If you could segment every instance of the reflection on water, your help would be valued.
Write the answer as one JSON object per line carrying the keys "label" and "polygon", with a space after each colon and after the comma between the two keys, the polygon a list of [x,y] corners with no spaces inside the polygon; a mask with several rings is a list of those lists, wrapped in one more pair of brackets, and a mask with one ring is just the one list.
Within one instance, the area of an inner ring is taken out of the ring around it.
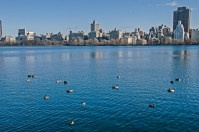
{"label": "reflection on water", "polygon": [[70,60],[70,54],[68,53],[65,53],[61,54],[61,57],[62,61],[66,60]]}
{"label": "reflection on water", "polygon": [[97,52],[92,52],[91,54],[91,58],[98,59],[104,58],[103,57],[103,53],[101,52],[99,52],[95,51]]}
{"label": "reflection on water", "polygon": [[174,76],[181,77],[183,76],[187,78],[190,78],[189,71],[189,65],[190,61],[189,63],[190,52],[187,50],[176,50],[172,53],[175,55],[172,60],[173,60],[172,63],[172,73]]}
{"label": "reflection on water", "polygon": [[35,61],[35,56],[26,56],[25,59],[27,63],[34,63]]}
{"label": "reflection on water", "polygon": [[27,50],[24,52],[28,54],[29,53],[35,53],[35,50]]}
{"label": "reflection on water", "polygon": [[180,56],[180,58],[183,62],[183,60],[186,61],[189,59],[190,53],[188,50],[176,50],[172,53],[175,55],[179,55],[176,57]]}
{"label": "reflection on water", "polygon": [[132,51],[128,51],[127,54],[128,57],[132,57],[133,55]]}
{"label": "reflection on water", "polygon": [[123,57],[123,52],[121,51],[118,52],[118,57]]}

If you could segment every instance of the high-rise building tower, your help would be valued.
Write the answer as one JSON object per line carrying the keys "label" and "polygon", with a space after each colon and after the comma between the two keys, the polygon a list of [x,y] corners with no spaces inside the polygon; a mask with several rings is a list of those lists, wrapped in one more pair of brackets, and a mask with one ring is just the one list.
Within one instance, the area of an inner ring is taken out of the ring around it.
{"label": "high-rise building tower", "polygon": [[18,29],[18,35],[27,35],[27,30],[25,29]]}
{"label": "high-rise building tower", "polygon": [[184,41],[184,33],[185,35],[183,24],[182,26],[181,21],[178,21],[178,25],[177,25],[175,30],[174,31],[174,39],[181,41]]}
{"label": "high-rise building tower", "polygon": [[0,39],[2,36],[2,24],[0,19]]}
{"label": "high-rise building tower", "polygon": [[184,31],[187,32],[189,32],[190,28],[190,18],[191,10],[185,7],[178,7],[178,10],[174,11],[173,14],[173,32],[178,24],[178,21],[182,21],[180,22],[182,23],[184,27]]}
{"label": "high-rise building tower", "polygon": [[94,31],[99,31],[99,24],[96,24],[98,23],[94,20],[92,24],[91,25],[91,32]]}

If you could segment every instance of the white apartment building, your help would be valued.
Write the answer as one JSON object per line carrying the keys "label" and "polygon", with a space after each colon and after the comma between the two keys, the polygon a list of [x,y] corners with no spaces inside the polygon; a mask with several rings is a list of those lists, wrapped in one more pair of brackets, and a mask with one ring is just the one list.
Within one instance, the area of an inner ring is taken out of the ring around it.
{"label": "white apartment building", "polygon": [[174,39],[181,41],[184,41],[184,33],[185,35],[183,24],[182,26],[181,21],[178,21],[178,25],[177,25],[175,30],[174,31]]}
{"label": "white apartment building", "polygon": [[101,29],[98,31],[103,34],[102,35],[102,36],[106,36],[106,34],[105,30]]}
{"label": "white apartment building", "polygon": [[132,36],[132,44],[134,44],[135,45],[137,41],[137,36],[136,38],[133,34]]}
{"label": "white apartment building", "polygon": [[160,40],[163,36],[164,38],[163,30],[160,29],[158,33],[158,37]]}
{"label": "white apartment building", "polygon": [[197,29],[193,29],[191,32],[191,39],[195,41],[197,41],[198,38],[199,40],[199,30]]}
{"label": "white apartment building", "polygon": [[126,37],[128,36],[121,38],[120,40],[121,44],[132,44],[132,37]]}
{"label": "white apartment building", "polygon": [[93,31],[88,34],[89,39],[94,39],[100,37],[102,37],[102,33],[98,31]]}
{"label": "white apartment building", "polygon": [[1,40],[2,42],[6,42],[10,43],[14,42],[14,39],[10,36],[4,36],[6,37],[2,37]]}
{"label": "white apartment building", "polygon": [[184,40],[188,40],[189,38],[189,33],[185,32],[184,36]]}
{"label": "white apartment building", "polygon": [[27,38],[27,40],[34,40],[35,33],[33,32],[28,32],[26,36]]}
{"label": "white apartment building", "polygon": [[69,39],[70,40],[80,38],[83,40],[84,40],[84,36],[87,35],[82,31],[80,31],[76,33],[74,33],[71,31],[70,30]]}
{"label": "white apartment building", "polygon": [[112,30],[110,33],[109,31],[110,36],[110,39],[118,39],[122,38],[122,32],[119,30],[115,28],[115,30]]}
{"label": "white apartment building", "polygon": [[60,41],[65,40],[65,35],[61,32],[57,33],[59,34],[51,34],[50,38],[51,40],[55,40]]}
{"label": "white apartment building", "polygon": [[69,38],[66,34],[65,39],[65,41],[68,42],[69,40]]}
{"label": "white apartment building", "polygon": [[41,40],[50,40],[52,34],[48,33],[44,34],[46,35],[42,34],[41,36]]}
{"label": "white apartment building", "polygon": [[99,24],[94,20],[92,24],[91,25],[91,32],[95,31],[99,31]]}
{"label": "white apartment building", "polygon": [[140,39],[140,34],[137,28],[136,28],[134,33],[133,33],[136,38],[137,36],[137,39]]}
{"label": "white apartment building", "polygon": [[17,41],[21,41],[30,40],[34,40],[35,33],[33,32],[27,32],[27,30],[25,29],[19,29],[18,32],[18,36],[16,38]]}

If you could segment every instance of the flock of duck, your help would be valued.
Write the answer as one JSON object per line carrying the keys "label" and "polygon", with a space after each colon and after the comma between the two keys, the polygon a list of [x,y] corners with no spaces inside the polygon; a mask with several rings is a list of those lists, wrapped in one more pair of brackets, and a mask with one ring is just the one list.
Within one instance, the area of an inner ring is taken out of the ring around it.
{"label": "flock of duck", "polygon": [[36,75],[28,75],[28,79],[25,81],[30,82],[32,80],[29,78],[33,77],[31,78],[36,78]]}
{"label": "flock of duck", "polygon": [[[28,79],[25,81],[30,82],[31,80],[31,78],[36,78],[36,75],[28,75]],[[67,93],[71,93],[74,91],[71,89],[67,89],[66,91]],[[49,98],[48,94],[47,96],[46,94],[44,97],[44,100],[48,100]],[[74,124],[74,120],[71,120],[70,123],[70,125],[73,125]],[[61,83],[61,80],[56,80],[56,83]],[[64,84],[68,84],[69,83],[65,80],[64,79]],[[83,101],[82,106],[85,106],[86,104],[86,102],[84,102]],[[118,85],[117,88],[115,89],[118,89]],[[119,79],[119,76],[118,77]]]}
{"label": "flock of duck", "polygon": [[[169,88],[167,91],[170,93],[173,93],[175,90],[173,88]],[[155,108],[155,105],[153,104],[149,104],[149,107],[154,108]],[[179,82],[180,80],[181,82],[180,78],[176,78],[175,81]],[[170,81],[171,84],[174,84],[174,81]]]}
{"label": "flock of duck", "polygon": [[[29,78],[33,77],[31,78],[36,78],[36,75],[28,75],[27,83],[28,82],[29,82],[32,80]],[[113,86],[112,87],[112,88],[118,90],[119,89],[119,85],[118,84]],[[169,88],[167,91],[170,93],[173,93],[174,91],[174,89],[173,88]],[[67,93],[71,93],[74,91],[71,89],[67,89],[66,91]],[[46,94],[44,97],[44,100],[48,100],[49,98],[48,94],[47,96]],[[153,104],[149,104],[149,107],[154,108],[155,108],[155,105]],[[74,124],[74,120],[71,120],[70,123],[70,125],[73,125]],[[180,78],[176,78],[175,81],[179,82],[180,80],[181,82]],[[61,80],[56,80],[56,83],[61,83]],[[69,83],[65,80],[64,79],[64,84],[68,84]],[[86,104],[86,102],[84,102],[83,101],[82,106],[85,106]],[[170,81],[171,84],[174,84],[174,81]],[[118,80],[120,77],[121,76],[117,76]]]}

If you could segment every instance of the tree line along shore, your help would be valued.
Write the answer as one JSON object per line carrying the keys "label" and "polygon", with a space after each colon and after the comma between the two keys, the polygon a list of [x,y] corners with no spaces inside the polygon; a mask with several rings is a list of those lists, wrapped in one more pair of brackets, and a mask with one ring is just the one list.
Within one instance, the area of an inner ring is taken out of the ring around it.
{"label": "tree line along shore", "polygon": [[158,40],[149,40],[145,42],[141,41],[137,41],[133,43],[127,43],[118,39],[113,39],[109,40],[103,39],[93,39],[86,40],[78,39],[74,39],[67,41],[48,40],[34,40],[22,41],[8,42],[4,42],[0,41],[0,46],[128,46],[145,45],[198,45],[199,43],[199,39],[196,40],[198,41],[194,41],[190,39],[184,41],[174,40],[176,39],[169,40],[168,41],[166,37],[161,40],[162,41]]}

